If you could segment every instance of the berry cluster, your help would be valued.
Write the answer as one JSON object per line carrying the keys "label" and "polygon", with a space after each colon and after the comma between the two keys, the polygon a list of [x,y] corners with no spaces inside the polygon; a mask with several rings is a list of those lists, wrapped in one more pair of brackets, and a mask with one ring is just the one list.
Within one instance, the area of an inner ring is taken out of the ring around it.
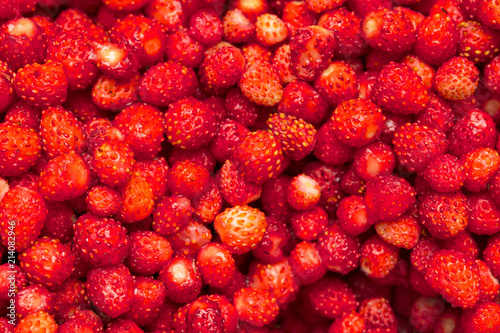
{"label": "berry cluster", "polygon": [[0,0],[0,313],[0,333],[65,333],[70,332],[147,333],[500,333],[500,2],[496,0]]}

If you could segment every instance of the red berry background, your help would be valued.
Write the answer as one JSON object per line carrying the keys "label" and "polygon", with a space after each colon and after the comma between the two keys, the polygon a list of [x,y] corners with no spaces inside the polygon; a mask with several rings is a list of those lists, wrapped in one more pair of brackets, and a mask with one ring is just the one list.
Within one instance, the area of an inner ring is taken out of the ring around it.
{"label": "red berry background", "polygon": [[500,333],[500,3],[493,0],[0,0],[0,333],[142,333]]}

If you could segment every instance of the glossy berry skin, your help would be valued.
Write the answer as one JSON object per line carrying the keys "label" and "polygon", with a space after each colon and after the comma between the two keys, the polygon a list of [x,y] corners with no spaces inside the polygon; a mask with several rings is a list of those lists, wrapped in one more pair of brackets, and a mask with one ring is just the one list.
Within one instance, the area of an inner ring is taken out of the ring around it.
{"label": "glossy berry skin", "polygon": [[361,302],[359,310],[360,315],[362,316],[365,322],[365,328],[369,330],[380,331],[392,332],[397,330],[397,324],[396,317],[392,308],[389,302],[386,298],[382,297],[375,297],[371,298],[368,298]]}
{"label": "glossy berry skin", "polygon": [[152,228],[158,233],[163,236],[177,233],[186,226],[193,211],[191,203],[188,198],[178,195],[180,196],[171,196],[163,198],[157,205],[154,212]]}
{"label": "glossy berry skin", "polygon": [[421,227],[418,221],[418,219],[410,215],[406,215],[390,222],[381,222],[375,225],[375,229],[378,235],[386,242],[397,247],[409,249],[413,248],[418,242],[421,231]]}
{"label": "glossy berry skin", "polygon": [[445,154],[436,158],[427,165],[424,171],[423,175],[425,179],[429,184],[433,190],[444,193],[449,192],[457,191],[463,186],[465,177],[463,164],[453,155]]}
{"label": "glossy berry skin", "polygon": [[260,197],[262,190],[262,186],[247,181],[240,175],[233,162],[227,160],[224,164],[221,169],[219,182],[221,191],[224,198],[231,206],[241,205],[245,205],[256,200]]}
{"label": "glossy berry skin", "polygon": [[230,283],[236,270],[236,265],[231,253],[221,244],[217,243],[209,243],[200,249],[196,260],[196,264],[205,283],[216,288],[223,288]]}
{"label": "glossy berry skin", "polygon": [[326,228],[318,239],[318,251],[322,259],[324,264],[327,269],[345,275],[354,270],[358,265],[360,254],[360,247],[359,238],[348,235],[348,234],[335,224],[333,224]]}
{"label": "glossy berry skin", "polygon": [[113,187],[117,187],[125,185],[130,178],[135,163],[134,154],[129,145],[122,141],[116,140],[106,140],[95,148],[93,153],[92,168],[103,184]]}
{"label": "glossy berry skin", "polygon": [[330,120],[323,124],[319,129],[317,133],[315,146],[313,152],[315,157],[324,162],[333,165],[341,165],[352,160],[353,154],[353,148],[342,143],[337,137],[336,133],[337,129],[334,124],[334,122]]}
{"label": "glossy berry skin", "polygon": [[426,107],[429,100],[427,89],[424,85],[421,77],[406,65],[393,62],[390,62],[381,69],[374,85],[372,94],[374,102],[383,109],[398,114],[411,114],[420,112]]}
{"label": "glossy berry skin", "polygon": [[405,213],[416,202],[415,197],[416,193],[414,188],[404,179],[393,175],[389,175],[385,176],[380,176],[368,182],[366,187],[365,202],[370,217],[376,220],[385,221],[393,220]]}
{"label": "glossy berry skin", "polygon": [[492,235],[500,231],[500,209],[493,199],[484,192],[470,195],[467,197],[468,201],[468,230],[479,235]]}
{"label": "glossy berry skin", "polygon": [[275,67],[266,61],[260,61],[246,70],[241,76],[238,82],[238,85],[245,96],[253,102],[259,105],[267,106],[271,107],[276,105],[281,101],[283,94],[283,87],[281,83],[279,75]]}
{"label": "glossy berry skin", "polygon": [[69,248],[64,245],[57,239],[44,238],[40,238],[29,248],[23,251],[20,255],[20,265],[31,283],[37,283],[42,285],[53,291],[65,280],[69,277],[73,269],[75,259]]}
{"label": "glossy berry skin", "polygon": [[448,100],[464,100],[473,95],[478,85],[479,77],[479,71],[476,67],[473,62],[463,57],[453,57],[440,66],[436,73],[435,80],[435,87],[440,96]]}
{"label": "glossy berry skin", "polygon": [[122,262],[122,261],[128,253],[130,245],[129,239],[126,233],[126,229],[118,222],[111,218],[96,217],[89,213],[79,217],[74,226],[74,235],[73,239],[76,249],[84,261],[88,262],[94,267],[114,266]]}
{"label": "glossy berry skin", "polygon": [[454,250],[440,250],[433,255],[426,270],[425,277],[426,281],[448,301],[455,306],[459,306],[463,308],[469,308],[475,305],[479,299],[479,271],[477,266],[471,258],[464,254]]}
{"label": "glossy berry skin", "polygon": [[319,183],[313,178],[309,176],[304,174],[300,174],[292,179],[290,183],[287,188],[287,200],[291,207],[297,210],[305,210],[310,209],[314,207],[319,203],[321,196],[321,187]]}
{"label": "glossy berry skin", "polygon": [[399,258],[399,252],[397,248],[381,239],[378,235],[374,235],[364,242],[361,247],[360,268],[367,276],[375,278],[384,278],[395,268]]}
{"label": "glossy berry skin", "polygon": [[88,191],[86,196],[85,201],[90,212],[95,215],[105,217],[109,216],[114,215],[118,212],[120,208],[122,203],[122,199],[120,193],[113,188],[106,186],[95,186]]}
{"label": "glossy berry skin", "polygon": [[0,175],[4,177],[7,176],[17,176],[22,174],[35,165],[41,154],[42,142],[38,134],[33,130],[9,122],[0,123],[0,140],[2,141],[2,145],[0,148]]}
{"label": "glossy berry skin", "polygon": [[173,165],[169,172],[169,186],[171,193],[184,196],[189,199],[192,199],[202,194],[209,182],[209,174],[206,169],[199,165],[189,161],[182,161]]}
{"label": "glossy berry skin", "polygon": [[314,82],[314,87],[329,104],[336,106],[344,101],[356,98],[358,94],[357,87],[357,77],[353,68],[345,62],[337,61],[332,61],[326,69],[317,76]]}
{"label": "glossy berry skin", "polygon": [[464,185],[467,190],[473,192],[478,192],[486,189],[490,179],[500,167],[500,156],[496,150],[489,148],[479,148],[474,150],[473,150],[462,156],[461,160],[464,166],[464,172],[465,176]]}
{"label": "glossy berry skin", "polygon": [[233,302],[240,318],[242,320],[251,324],[252,326],[261,327],[269,323],[278,315],[279,309],[275,299],[266,291],[260,290],[253,288],[243,288],[235,294]]}
{"label": "glossy berry skin", "polygon": [[58,326],[54,318],[48,313],[44,311],[35,312],[31,313],[19,321],[14,331],[12,332],[19,333],[24,332],[28,332],[35,329],[38,330],[42,330],[46,332],[55,333],[57,332]]}
{"label": "glossy berry skin", "polygon": [[136,173],[135,172],[125,186],[121,188],[122,200],[122,205],[117,215],[118,220],[124,223],[133,223],[144,219],[152,213],[154,208],[154,198],[151,186],[144,177]]}
{"label": "glossy berry skin", "polygon": [[321,257],[317,249],[317,245],[314,243],[303,241],[305,242],[298,243],[290,253],[288,260],[291,268],[294,274],[298,279],[301,285],[311,284],[322,278],[326,273],[327,269],[323,264]]}
{"label": "glossy berry skin", "polygon": [[498,331],[497,326],[500,322],[500,308],[497,303],[491,302],[479,302],[474,308],[464,311],[463,316],[461,319],[460,324],[463,329],[468,331],[481,333],[491,331],[493,332]]}
{"label": "glossy berry skin", "polygon": [[115,318],[127,312],[130,308],[133,302],[134,282],[132,275],[126,266],[122,265],[117,265],[104,268],[97,268],[93,269],[88,273],[86,285],[89,297],[93,304],[101,311],[110,317]]}
{"label": "glossy berry skin", "polygon": [[313,124],[320,123],[324,118],[327,111],[328,104],[320,94],[308,83],[297,80],[292,80],[289,84],[285,86],[282,99],[278,106],[278,111],[287,114],[301,118]]}
{"label": "glossy berry skin", "polygon": [[318,236],[329,224],[328,215],[326,211],[320,206],[316,206],[311,209],[293,212],[290,221],[295,236],[303,240],[310,241],[316,240]]}
{"label": "glossy berry skin", "polygon": [[183,257],[173,257],[160,271],[159,276],[159,280],[163,282],[167,289],[167,298],[175,302],[184,303],[192,301],[199,295],[203,284],[202,280],[194,261]]}
{"label": "glossy berry skin", "polygon": [[170,244],[167,239],[152,231],[146,230],[137,230],[129,234],[129,238],[130,248],[125,259],[125,263],[132,273],[146,276],[155,274],[171,259],[173,252]]}

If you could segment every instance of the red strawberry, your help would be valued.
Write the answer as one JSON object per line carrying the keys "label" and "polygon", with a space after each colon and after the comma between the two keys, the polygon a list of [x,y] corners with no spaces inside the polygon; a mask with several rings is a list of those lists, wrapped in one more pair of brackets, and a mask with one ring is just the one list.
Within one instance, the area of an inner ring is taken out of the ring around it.
{"label": "red strawberry", "polygon": [[172,0],[153,0],[148,2],[144,10],[146,15],[147,16],[153,18],[157,21],[160,22],[165,29],[167,33],[175,32],[177,30],[182,26],[186,26],[187,22],[186,14],[187,8],[183,6],[185,3],[184,1]]}
{"label": "red strawberry", "polygon": [[369,0],[371,1],[363,0],[349,0],[348,3],[349,6],[354,12],[358,17],[363,18],[369,13],[375,11],[380,10],[384,8],[391,9],[393,5],[391,1],[385,0],[375,0],[377,1]]}
{"label": "red strawberry", "polygon": [[14,18],[19,15],[20,9],[19,1],[9,2],[11,1],[3,1],[1,2],[0,3],[0,9],[2,14],[0,16],[0,21],[8,20]]}
{"label": "red strawberry", "polygon": [[368,181],[375,178],[379,175],[391,174],[394,169],[396,162],[396,156],[389,146],[381,142],[374,142],[357,150],[354,155],[353,165],[357,175],[364,181]]}
{"label": "red strawberry", "polygon": [[473,192],[478,192],[486,189],[490,179],[500,167],[500,156],[496,150],[489,148],[478,148],[471,151],[466,154],[462,155],[461,161],[464,166],[464,175],[465,173],[464,185],[467,190]]}
{"label": "red strawberry", "polygon": [[368,228],[372,225],[372,221],[368,219],[367,210],[364,202],[364,198],[360,196],[356,195],[352,195],[344,198],[341,200],[338,208],[336,214],[339,222],[339,226],[346,232],[350,235],[355,236],[360,234],[368,230]]}
{"label": "red strawberry", "polygon": [[224,37],[228,42],[233,43],[237,43],[246,42],[253,35],[255,31],[255,27],[252,23],[244,14],[240,9],[236,8],[227,11],[223,18],[223,27]]}
{"label": "red strawberry", "polygon": [[163,59],[166,48],[166,36],[160,23],[153,19],[138,15],[130,14],[122,19],[117,21],[110,30],[111,41],[117,43],[123,41],[127,43],[138,57],[140,66],[142,68],[151,66]]}
{"label": "red strawberry", "polygon": [[153,197],[156,202],[165,196],[168,188],[168,177],[169,167],[164,157],[155,157],[154,159],[138,161],[134,164],[134,168],[133,172],[138,173],[150,184],[153,193]]}
{"label": "red strawberry", "polygon": [[334,32],[334,37],[336,41],[335,55],[338,57],[342,57],[348,59],[357,57],[363,54],[366,48],[366,43],[363,38],[360,19],[352,12],[350,12],[343,7],[341,7],[325,13],[319,18],[318,25],[331,31]]}
{"label": "red strawberry", "polygon": [[461,327],[464,331],[471,332],[485,333],[488,332],[498,332],[498,326],[500,322],[500,306],[493,302],[482,302],[477,304],[474,308],[464,311],[460,323]]}
{"label": "red strawberry", "polygon": [[129,106],[121,111],[113,120],[113,125],[120,130],[124,137],[124,140],[132,149],[137,159],[142,159],[153,158],[161,149],[161,145],[164,140],[164,124],[162,114],[156,107],[143,103],[137,103]]}
{"label": "red strawberry", "polygon": [[449,302],[454,306],[459,306],[463,308],[469,308],[475,305],[479,299],[479,271],[476,263],[468,256],[460,252],[453,250],[440,250],[434,254],[429,262],[425,275],[426,281]]}
{"label": "red strawberry", "polygon": [[245,205],[228,208],[216,216],[214,223],[215,230],[221,238],[221,242],[233,253],[239,254],[248,252],[255,247],[264,235],[267,225],[266,219],[264,213],[255,208],[250,207]]}
{"label": "red strawberry", "polygon": [[210,151],[219,162],[223,162],[230,158],[235,148],[238,144],[250,131],[243,125],[240,122],[228,119],[221,123],[218,129],[214,138],[210,144]]}
{"label": "red strawberry", "polygon": [[5,114],[5,121],[8,122],[15,123],[21,126],[36,130],[38,130],[41,117],[41,110],[30,105],[23,100],[20,100],[9,108]]}
{"label": "red strawberry", "polygon": [[74,226],[74,235],[73,240],[77,250],[84,261],[88,262],[94,267],[101,267],[117,265],[123,260],[128,253],[130,245],[126,230],[119,222],[111,218],[98,217],[87,213],[78,218]]}
{"label": "red strawberry", "polygon": [[449,136],[450,144],[449,152],[459,158],[464,154],[477,148],[493,148],[495,144],[495,125],[491,117],[486,113],[476,109],[472,109],[467,111],[456,123]]}
{"label": "red strawberry", "polygon": [[228,118],[237,121],[245,126],[249,126],[253,125],[256,121],[261,110],[261,107],[251,101],[245,96],[241,90],[237,88],[233,88],[227,92],[224,103],[224,107]]}
{"label": "red strawberry", "polygon": [[310,11],[307,6],[307,2],[288,2],[284,4],[283,11],[281,18],[285,23],[288,29],[288,32],[290,36],[299,28],[309,26],[314,24],[316,20],[316,14]]}
{"label": "red strawberry", "polygon": [[412,172],[422,172],[432,160],[446,152],[448,145],[445,134],[436,129],[425,126],[421,126],[417,124],[406,123],[405,125],[401,126],[394,135],[393,143],[394,145],[394,151],[398,157],[398,161],[408,170]]}
{"label": "red strawberry", "polygon": [[132,304],[130,310],[123,315],[123,317],[133,321],[136,324],[143,326],[152,323],[159,314],[161,307],[165,303],[166,293],[166,288],[163,282],[157,280],[152,277],[134,277],[134,294]]}
{"label": "red strawberry", "polygon": [[369,298],[364,300],[361,304],[359,309],[359,313],[363,318],[365,322],[365,329],[369,332],[371,329],[374,332],[397,332],[397,326],[396,317],[392,308],[388,300],[382,297],[377,298]]}
{"label": "red strawberry", "polygon": [[191,95],[194,91],[197,85],[196,77],[194,71],[190,68],[185,67],[172,61],[163,63],[159,63],[154,66],[150,67],[141,80],[139,87],[139,95],[144,102],[153,104],[157,106],[164,107],[180,99]]}
{"label": "red strawberry", "polygon": [[291,216],[292,211],[291,207],[287,201],[286,194],[288,185],[291,180],[291,177],[284,175],[273,179],[266,181],[263,186],[263,191],[261,196],[261,200],[264,212],[269,216],[273,215],[280,219],[285,219]]}
{"label": "red strawberry", "polygon": [[132,77],[137,74],[139,63],[137,57],[126,43],[116,43],[106,42],[104,43],[96,43],[94,46],[95,58],[96,64],[100,71],[107,76],[114,79],[126,79]]}
{"label": "red strawberry", "polygon": [[168,239],[171,244],[174,251],[174,254],[182,256],[187,258],[194,259],[202,247],[210,242],[212,238],[211,230],[204,225],[191,218],[185,227],[175,234],[168,236]]}
{"label": "red strawberry", "polygon": [[54,304],[55,294],[51,292],[46,288],[40,284],[33,284],[23,289],[16,293],[15,298],[16,315],[20,319],[27,316],[31,313],[42,311],[49,313],[54,314]]}
{"label": "red strawberry", "polygon": [[253,1],[245,0],[230,0],[230,8],[236,8],[242,11],[246,17],[248,17],[253,23],[256,18],[260,15],[265,13],[269,11],[268,9],[269,5],[267,1],[257,0],[251,0]]}
{"label": "red strawberry", "polygon": [[49,61],[42,65],[34,63],[26,65],[18,71],[14,81],[14,87],[18,96],[25,100],[28,103],[36,107],[46,107],[60,105],[66,100],[68,87],[68,83],[67,78],[61,63]]}
{"label": "red strawberry", "polygon": [[297,29],[290,39],[291,59],[291,67],[292,73],[300,79],[306,81],[312,81],[329,66],[329,60],[333,55],[336,45],[333,33],[325,28],[314,25]]}
{"label": "red strawberry", "polygon": [[394,53],[399,54],[407,51],[411,49],[415,40],[415,31],[411,22],[404,12],[385,9],[374,11],[368,14],[364,19],[361,27],[364,35],[368,40],[369,45],[372,47],[388,53]]}
{"label": "red strawberry", "polygon": [[434,81],[435,71],[431,66],[421,60],[417,56],[411,55],[407,55],[401,62],[406,65],[416,72],[421,78],[424,85],[427,89],[431,89],[433,85]]}
{"label": "red strawberry", "polygon": [[122,199],[120,193],[113,188],[106,186],[102,186],[98,185],[100,186],[95,186],[89,190],[85,199],[87,206],[88,210],[93,214],[99,216],[106,217],[117,214],[120,208],[122,203]]}
{"label": "red strawberry", "polygon": [[330,120],[323,124],[318,131],[316,137],[316,142],[313,153],[318,159],[326,163],[334,165],[340,165],[352,160],[352,156],[353,152],[351,147],[344,144],[337,138],[336,133],[337,128],[332,120]]}
{"label": "red strawberry", "polygon": [[238,82],[238,85],[245,96],[253,102],[259,105],[268,106],[273,106],[277,104],[281,101],[283,93],[283,88],[280,81],[280,78],[274,66],[267,62],[261,61],[245,71]]}
{"label": "red strawberry", "polygon": [[86,285],[90,300],[98,309],[111,318],[115,318],[127,312],[133,304],[134,297],[134,280],[127,267],[123,265],[118,265],[105,268],[94,268],[88,273]]}
{"label": "red strawberry", "polygon": [[48,201],[63,201],[76,198],[85,193],[89,187],[91,178],[90,170],[88,166],[81,157],[74,152],[69,153],[57,156],[56,158],[50,160],[43,168],[40,174],[40,192]]}
{"label": "red strawberry", "polygon": [[16,186],[7,191],[0,203],[0,233],[4,244],[7,248],[10,232],[13,231],[15,236],[15,249],[19,252],[25,249],[33,243],[39,236],[48,212],[45,201],[38,192],[22,187]]}
{"label": "red strawberry", "polygon": [[456,24],[448,13],[444,12],[442,12],[426,17],[417,29],[417,37],[415,43],[415,54],[422,60],[432,65],[440,65],[454,55],[456,52],[459,40],[459,35]]}
{"label": "red strawberry", "polygon": [[357,77],[352,67],[346,63],[341,61],[330,62],[328,67],[317,76],[314,82],[314,87],[322,96],[327,102],[335,106],[343,102],[357,97],[358,93],[357,88]]}
{"label": "red strawberry", "polygon": [[370,217],[382,221],[391,221],[403,215],[416,202],[415,197],[416,193],[414,188],[404,179],[393,175],[388,175],[386,176],[380,176],[368,182],[366,189],[365,202]]}
{"label": "red strawberry", "polygon": [[117,140],[106,140],[94,149],[92,165],[93,171],[96,173],[103,184],[114,187],[125,185],[130,178],[135,161],[132,149],[124,142]]}
{"label": "red strawberry", "polygon": [[466,58],[462,57],[453,57],[441,65],[437,71],[435,78],[435,87],[438,93],[444,98],[448,100],[463,100],[472,96],[477,88],[479,79],[479,71],[474,65],[474,63]]}
{"label": "red strawberry", "polygon": [[131,12],[135,10],[137,10],[145,6],[148,2],[148,0],[104,0],[103,3],[110,8],[114,10],[121,11]]}
{"label": "red strawberry", "polygon": [[320,235],[318,239],[318,251],[322,259],[325,266],[330,270],[345,275],[353,270],[357,267],[360,256],[360,244],[358,238],[349,235],[336,224],[332,224],[327,228]]}
{"label": "red strawberry", "polygon": [[41,140],[35,131],[9,122],[5,122],[0,125],[0,176],[16,176],[22,174],[37,163],[37,161],[41,155]]}
{"label": "red strawberry", "polygon": [[171,34],[167,38],[167,44],[166,55],[168,59],[187,67],[197,67],[202,62],[205,49],[201,44],[190,36],[187,29],[180,28],[179,30]]}
{"label": "red strawberry", "polygon": [[121,189],[122,195],[122,205],[117,215],[119,220],[125,223],[133,223],[144,219],[152,213],[154,208],[154,199],[152,187],[142,175],[134,173],[125,186]]}
{"label": "red strawberry", "polygon": [[13,72],[10,68],[7,63],[0,60],[0,92],[4,97],[0,103],[0,112],[4,113],[3,112],[9,109],[10,106],[17,100],[17,96],[14,90],[13,84],[13,80],[15,76]]}
{"label": "red strawberry", "polygon": [[51,290],[55,290],[63,281],[70,277],[72,271],[74,266],[75,258],[68,247],[62,244],[59,240],[47,238],[40,238],[29,248],[24,250],[20,255],[20,265],[27,276],[28,280],[32,283],[38,283],[46,287]]}
{"label": "red strawberry", "polygon": [[416,299],[411,306],[409,320],[410,325],[414,328],[420,332],[429,332],[433,328],[435,323],[445,308],[445,304],[441,299],[433,297],[427,297],[421,296]]}
{"label": "red strawberry", "polygon": [[203,283],[200,275],[194,261],[183,257],[175,257],[162,267],[159,274],[159,280],[163,282],[167,288],[167,297],[173,301],[183,303],[189,302],[195,299],[200,293]]}
{"label": "red strawberry", "polygon": [[355,312],[352,312],[336,319],[331,325],[329,329],[328,333],[360,333],[364,332],[365,325],[363,317]]}
{"label": "red strawberry", "polygon": [[117,111],[122,109],[138,100],[138,92],[139,74],[129,79],[119,81],[103,76],[99,77],[92,87],[92,101],[99,107],[105,110]]}
{"label": "red strawberry", "polygon": [[279,308],[274,297],[271,296],[269,292],[253,288],[242,288],[234,295],[233,303],[238,313],[240,320],[251,324],[252,326],[261,327],[269,323],[275,319],[279,312]]}
{"label": "red strawberry", "polygon": [[140,275],[151,275],[155,274],[171,259],[173,251],[169,242],[163,237],[153,231],[145,230],[138,230],[129,234],[130,249],[125,259],[125,263],[133,273]]}
{"label": "red strawberry", "polygon": [[500,20],[498,3],[494,1],[490,0],[482,0],[476,5],[478,6],[477,11],[478,16],[480,21],[484,24],[494,29],[500,28],[500,23],[499,25]]}
{"label": "red strawberry", "polygon": [[28,64],[42,63],[45,58],[47,43],[47,36],[41,28],[31,18],[20,17],[3,24],[0,29],[0,60],[5,61],[14,72]]}
{"label": "red strawberry", "polygon": [[480,277],[480,301],[490,301],[494,299],[498,296],[500,288],[499,281],[493,276],[491,271],[487,264],[483,260],[476,259],[476,263],[478,266]]}
{"label": "red strawberry", "polygon": [[457,27],[460,35],[460,39],[458,47],[458,55],[467,58],[476,63],[489,61],[494,58],[499,51],[500,45],[500,40],[495,30],[487,27],[478,22],[472,21],[466,21],[461,23]]}
{"label": "red strawberry", "polygon": [[223,29],[222,22],[218,16],[215,10],[210,9],[206,8],[202,8],[195,12],[191,17],[189,21],[189,32],[190,36],[204,45],[212,46],[220,42],[223,35]]}
{"label": "red strawberry", "polygon": [[286,86],[283,93],[283,97],[278,107],[279,112],[287,114],[301,118],[311,123],[315,124],[319,123],[324,119],[328,106],[326,102],[317,91],[312,88],[308,83],[297,80],[292,80],[292,82]]}
{"label": "red strawberry", "polygon": [[437,243],[433,240],[425,237],[421,237],[417,244],[413,247],[411,252],[410,261],[413,267],[417,269],[420,273],[424,273],[433,254],[439,250],[440,248]]}
{"label": "red strawberry", "polygon": [[325,12],[333,9],[342,5],[345,1],[346,0],[329,0],[325,1],[311,0],[306,0],[307,7],[312,11],[318,13]]}
{"label": "red strawberry", "polygon": [[268,48],[256,43],[249,43],[241,48],[241,50],[246,61],[245,69],[248,69],[261,62],[271,63],[271,58],[273,54],[271,50]]}
{"label": "red strawberry", "polygon": [[202,194],[209,182],[210,178],[208,171],[201,166],[190,161],[185,161],[179,162],[172,166],[169,172],[169,187],[172,193],[182,195],[190,199],[192,199]]}
{"label": "red strawberry", "polygon": [[500,57],[497,56],[484,67],[484,73],[483,71],[484,76],[483,81],[487,89],[493,93],[498,93],[500,90],[500,78],[498,74],[499,70],[499,67]]}
{"label": "red strawberry", "polygon": [[291,252],[288,260],[291,268],[294,274],[302,285],[311,284],[317,281],[323,277],[327,271],[325,266],[324,266],[320,255],[317,249],[316,243],[305,242],[298,243]]}
{"label": "red strawberry", "polygon": [[42,117],[40,123],[40,131],[43,142],[43,148],[49,157],[53,158],[73,151],[80,155],[85,150],[86,146],[86,136],[81,122],[77,120],[73,114],[61,107],[50,107],[42,111]]}
{"label": "red strawberry", "polygon": [[274,264],[284,259],[291,245],[292,232],[287,224],[272,216],[267,216],[266,219],[267,224],[266,231],[262,239],[252,251],[253,255],[264,263]]}
{"label": "red strawberry", "polygon": [[468,196],[468,225],[467,227],[469,231],[479,235],[492,235],[500,231],[500,209],[490,197],[487,193],[481,192],[483,193],[473,194]]}
{"label": "red strawberry", "polygon": [[74,31],[69,31],[55,35],[51,40],[47,52],[47,59],[62,64],[65,73],[67,78],[68,86],[70,90],[84,89],[90,85],[97,78],[98,70],[97,66],[93,58],[94,54],[91,42],[86,36]]}
{"label": "red strawberry", "polygon": [[285,23],[282,19],[275,15],[270,13],[266,13],[257,17],[255,24],[255,32],[256,38],[258,42],[265,46],[272,46],[280,43],[284,41],[288,36],[288,29]]}
{"label": "red strawberry", "polygon": [[261,186],[244,180],[231,160],[227,160],[222,167],[219,181],[221,190],[225,200],[232,206],[241,205],[245,205],[256,200],[260,197],[262,190]]}
{"label": "red strawberry", "polygon": [[[90,301],[88,298],[87,292],[85,288],[85,282],[79,280],[73,277],[70,277],[63,282],[58,288],[54,296],[54,310],[58,317],[62,317],[66,319],[67,316],[76,317],[80,315],[76,313],[90,306]],[[91,324],[89,319],[88,324]]]}
{"label": "red strawberry", "polygon": [[391,62],[382,68],[376,81],[373,87],[373,100],[381,107],[386,110],[399,114],[408,114],[417,113],[423,110],[427,105],[429,101],[429,96],[426,88],[420,76],[409,67],[407,65]]}
{"label": "red strawberry", "polygon": [[216,288],[223,288],[230,283],[236,270],[235,262],[231,254],[222,244],[216,243],[209,243],[202,247],[197,256],[196,264],[205,283]]}
{"label": "red strawberry", "polygon": [[439,156],[429,163],[426,167],[423,174],[425,179],[429,184],[433,190],[444,193],[447,192],[451,192],[459,190],[464,183],[465,177],[464,168],[463,164],[454,156],[447,154]]}
{"label": "red strawberry", "polygon": [[166,197],[161,200],[156,207],[154,212],[152,228],[161,235],[168,235],[177,233],[185,227],[189,221],[193,211],[191,203],[187,198],[180,196],[173,196],[171,197]]}
{"label": "red strawberry", "polygon": [[410,215],[407,215],[390,222],[380,222],[375,225],[375,230],[382,239],[388,243],[401,248],[410,249],[414,247],[418,242],[421,231],[421,227],[416,218]]}
{"label": "red strawberry", "polygon": [[287,201],[294,209],[299,210],[306,210],[312,208],[318,204],[321,196],[321,188],[319,183],[313,178],[309,176],[304,174],[300,174],[292,179],[287,188]]}
{"label": "red strawberry", "polygon": [[42,311],[38,311],[40,312],[35,312],[31,313],[19,321],[14,331],[15,333],[28,332],[36,330],[53,333],[56,333],[58,330],[58,326],[56,322],[52,316],[46,312]]}
{"label": "red strawberry", "polygon": [[315,240],[322,231],[327,227],[329,223],[328,216],[327,212],[320,206],[317,206],[307,210],[297,211],[293,213],[290,219],[290,223],[293,229],[295,236],[299,238],[304,240],[311,241]]}
{"label": "red strawberry", "polygon": [[82,122],[93,120],[97,118],[109,116],[106,112],[97,107],[92,101],[91,89],[85,90],[80,90],[70,93],[63,106],[66,110],[71,111],[78,120]]}
{"label": "red strawberry", "polygon": [[213,110],[207,106],[207,104],[191,97],[179,100],[171,105],[164,115],[167,140],[175,146],[185,149],[191,149],[198,148],[208,143],[214,136],[219,124],[219,122]]}
{"label": "red strawberry", "polygon": [[387,277],[390,272],[395,268],[399,258],[399,253],[398,248],[387,243],[378,236],[374,235],[364,242],[361,247],[360,268],[367,276],[375,278],[382,278]]}
{"label": "red strawberry", "polygon": [[223,197],[219,187],[215,181],[211,181],[207,186],[204,192],[199,196],[193,199],[192,203],[194,210],[193,214],[195,219],[200,222],[205,223],[213,222],[216,216],[222,211],[223,207]]}

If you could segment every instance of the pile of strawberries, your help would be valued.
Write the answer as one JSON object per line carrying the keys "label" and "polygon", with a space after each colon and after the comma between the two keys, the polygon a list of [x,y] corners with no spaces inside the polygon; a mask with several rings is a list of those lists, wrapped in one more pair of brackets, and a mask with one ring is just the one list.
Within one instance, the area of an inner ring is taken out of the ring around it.
{"label": "pile of strawberries", "polygon": [[0,258],[0,333],[106,332],[111,333],[375,333],[500,333],[500,1],[491,0],[0,0]]}

